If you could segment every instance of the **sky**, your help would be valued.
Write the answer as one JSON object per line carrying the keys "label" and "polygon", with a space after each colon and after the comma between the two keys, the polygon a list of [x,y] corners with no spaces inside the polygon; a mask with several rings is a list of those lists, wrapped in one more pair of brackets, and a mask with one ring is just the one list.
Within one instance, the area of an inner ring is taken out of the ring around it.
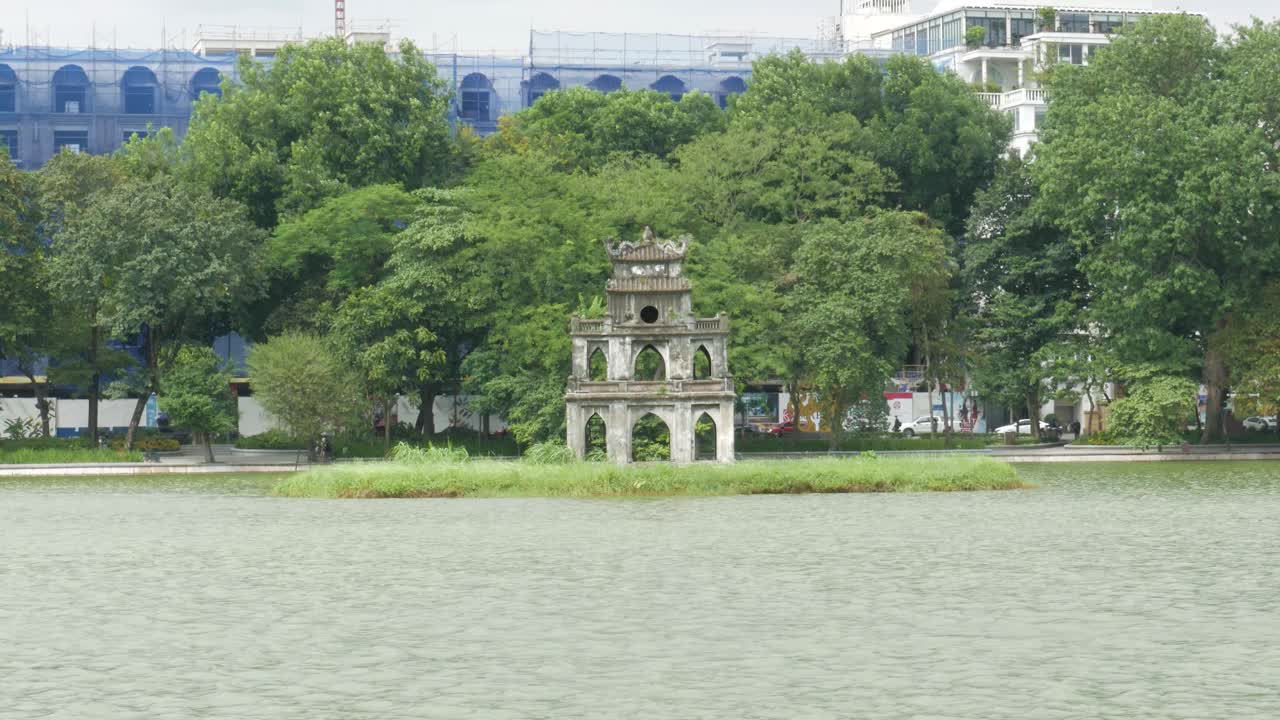
{"label": "sky", "polygon": [[[391,21],[397,36],[410,37],[423,49],[494,51],[520,55],[527,51],[529,30],[692,33],[724,32],[813,37],[820,18],[837,14],[840,0],[630,0],[626,2],[594,0],[347,0],[348,21]],[[165,46],[189,48],[199,25],[275,26],[300,29],[307,37],[333,31],[333,0],[178,0],[0,0],[0,44],[22,45],[29,36],[33,44],[82,47],[94,44],[105,47],[156,48],[166,38]],[[1280,13],[1276,0],[1152,0],[1158,10],[1182,9],[1206,14],[1221,31],[1254,15],[1273,21]]]}

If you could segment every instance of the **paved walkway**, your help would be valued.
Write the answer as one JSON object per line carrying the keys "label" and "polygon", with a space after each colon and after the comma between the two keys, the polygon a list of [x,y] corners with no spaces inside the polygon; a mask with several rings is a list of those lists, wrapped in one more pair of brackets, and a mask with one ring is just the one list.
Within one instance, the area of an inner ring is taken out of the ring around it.
{"label": "paved walkway", "polygon": [[[158,463],[59,464],[18,464],[0,465],[0,477],[30,476],[141,475],[147,474],[288,472],[309,467],[305,453],[290,451],[243,451],[225,445],[214,447],[216,463],[205,463],[203,447],[184,446],[178,453],[161,453]],[[987,456],[1013,463],[1111,462],[1258,460],[1280,461],[1280,444],[1256,444],[1216,445],[1167,448],[1161,451],[1121,447],[1093,446],[1073,446],[1057,443],[1037,446],[995,446],[991,448],[968,450],[876,451],[878,456],[915,456],[970,455]],[[860,452],[833,452],[757,453],[738,453],[739,459],[795,459],[831,456],[858,456]]]}
{"label": "paved walkway", "polygon": [[214,445],[215,464],[206,464],[203,446],[184,445],[178,452],[158,453],[158,462],[84,464],[0,464],[0,476],[35,476],[126,475],[187,473],[220,473],[283,472],[306,468],[308,464],[305,453],[292,451],[239,451],[230,445]]}

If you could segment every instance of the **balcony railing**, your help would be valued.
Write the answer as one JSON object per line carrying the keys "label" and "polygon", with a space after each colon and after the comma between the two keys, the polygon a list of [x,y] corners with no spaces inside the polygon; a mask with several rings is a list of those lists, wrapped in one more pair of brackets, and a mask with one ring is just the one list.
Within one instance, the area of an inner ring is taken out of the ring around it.
{"label": "balcony railing", "polygon": [[571,321],[571,332],[587,334],[605,332],[605,320],[599,319],[585,319],[574,316]]}
{"label": "balcony railing", "polygon": [[984,92],[976,93],[981,100],[995,110],[1001,110],[1021,104],[1045,104],[1045,91],[1040,89],[1023,88],[1002,93],[988,93]]}
{"label": "balcony railing", "polygon": [[728,330],[728,318],[722,315],[713,318],[695,319],[695,330],[700,331],[709,331],[716,332]]}
{"label": "balcony railing", "polygon": [[616,380],[594,381],[569,378],[567,388],[570,393],[588,393],[593,395],[608,394],[631,394],[662,395],[674,393],[718,393],[735,391],[733,378],[719,378],[668,380]]}
{"label": "balcony railing", "polygon": [[1003,96],[1003,93],[998,93],[980,92],[975,94],[979,97],[978,98],[994,109],[1000,109]]}

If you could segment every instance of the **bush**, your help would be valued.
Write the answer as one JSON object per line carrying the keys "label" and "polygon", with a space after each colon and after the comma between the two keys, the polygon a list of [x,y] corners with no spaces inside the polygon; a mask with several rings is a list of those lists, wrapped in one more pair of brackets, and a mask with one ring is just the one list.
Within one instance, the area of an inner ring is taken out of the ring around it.
{"label": "bush", "polygon": [[[134,437],[134,449],[145,452],[149,451],[166,452],[180,450],[181,446],[178,440],[172,438],[149,436],[151,437]],[[113,451],[122,451],[125,446],[125,437],[111,439],[109,446]]]}
{"label": "bush", "polygon": [[523,456],[524,461],[533,464],[562,464],[571,462],[575,460],[574,454],[567,446],[562,443],[550,441],[533,445],[526,450]]}
{"label": "bush", "polygon": [[1143,448],[1179,444],[1186,427],[1194,417],[1198,387],[1194,382],[1185,378],[1165,376],[1151,379],[1139,385],[1127,396],[1111,403],[1109,418],[1110,430],[1130,444]]}
{"label": "bush", "polygon": [[1072,444],[1076,444],[1094,446],[1115,446],[1125,444],[1125,440],[1117,435],[1111,430],[1105,430],[1091,433],[1083,438],[1077,439]]}
{"label": "bush", "polygon": [[394,446],[389,454],[389,458],[395,462],[413,464],[424,464],[458,462],[466,462],[469,458],[469,453],[465,448],[448,446],[416,446],[401,442]]}
{"label": "bush", "polygon": [[306,442],[282,430],[272,429],[256,435],[239,437],[235,442],[233,446],[239,449],[272,450],[306,450]]}

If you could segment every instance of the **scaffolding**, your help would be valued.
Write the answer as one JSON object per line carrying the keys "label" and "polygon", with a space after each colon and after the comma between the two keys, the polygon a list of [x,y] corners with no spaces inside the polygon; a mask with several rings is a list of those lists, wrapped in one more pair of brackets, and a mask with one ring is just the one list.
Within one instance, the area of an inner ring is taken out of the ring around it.
{"label": "scaffolding", "polygon": [[63,145],[74,145],[76,150],[105,154],[119,148],[131,134],[145,134],[148,128],[172,127],[179,135],[184,133],[200,91],[213,91],[210,77],[236,79],[235,57],[202,57],[185,50],[79,49],[27,46],[0,49],[0,73],[13,79],[13,111],[0,112],[0,130],[17,150],[22,168],[38,168]]}
{"label": "scaffolding", "polygon": [[831,53],[829,44],[817,38],[793,38],[745,34],[691,34],[575,32],[530,31],[529,57],[531,65],[537,67],[573,66],[621,69],[650,68],[673,70],[713,69],[717,66],[749,67],[752,62],[772,54],[784,54],[794,49],[814,58]]}

